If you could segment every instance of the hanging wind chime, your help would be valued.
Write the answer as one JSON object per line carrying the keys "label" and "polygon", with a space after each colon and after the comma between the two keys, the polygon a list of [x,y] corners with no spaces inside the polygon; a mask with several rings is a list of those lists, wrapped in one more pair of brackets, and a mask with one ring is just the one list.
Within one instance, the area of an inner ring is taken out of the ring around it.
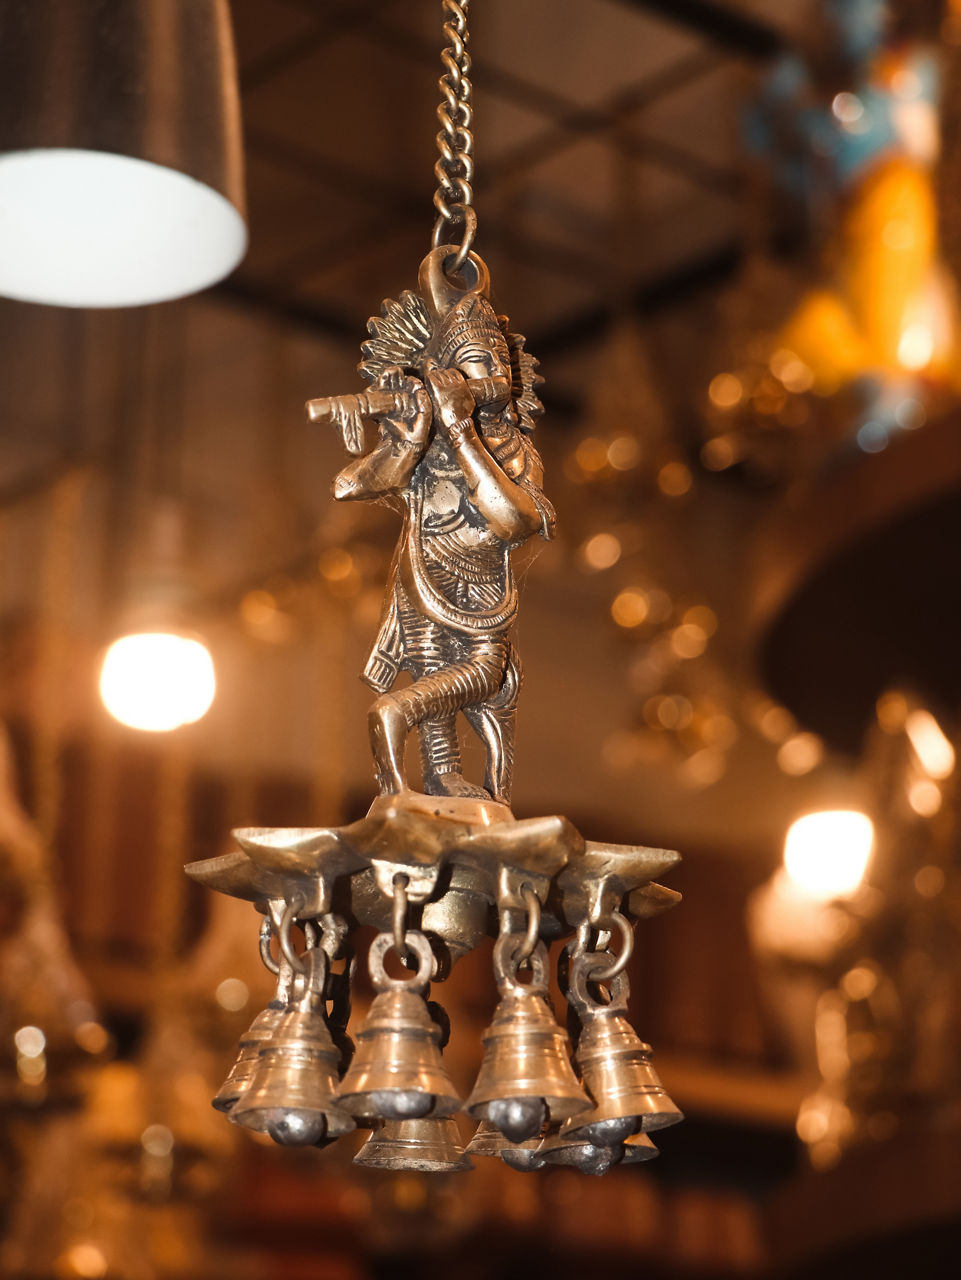
{"label": "hanging wind chime", "polygon": [[[535,360],[490,302],[488,268],[472,248],[478,221],[472,204],[473,144],[467,1],[443,0],[445,22],[433,246],[420,265],[417,289],[385,302],[362,347],[364,393],[309,401],[308,419],[337,426],[352,460],[334,480],[334,499],[387,501],[404,519],[379,628],[362,677],[378,694],[368,716],[378,793],[364,819],[340,828],[237,830],[238,851],[187,868],[197,882],[253,902],[263,915],[260,955],[277,977],[276,995],[241,1040],[239,1056],[213,1103],[233,1121],[284,1144],[325,1146],[358,1126],[372,1129],[356,1163],[394,1170],[446,1171],[469,1168],[452,1116],[461,1108],[480,1123],[466,1154],[499,1156],[515,1169],[562,1163],[593,1173],[658,1154],[647,1133],[681,1119],[626,1017],[633,922],[674,906],[680,895],[653,882],[679,860],[673,851],[587,842],[563,816],[517,820],[509,808],[520,664],[511,638],[518,605],[510,558],[531,536],[552,537],[555,513],[542,490],[542,465],[532,437],[540,405]],[[447,1019],[427,991],[488,934],[494,934],[494,970],[500,994],[474,1090],[462,1102],[442,1062]],[[353,1045],[347,1034],[353,964],[350,936],[362,924],[378,928],[367,959],[375,997]],[[560,979],[576,1038],[574,1069],[548,997],[548,945],[561,938]],[[465,779],[456,725],[461,712],[487,754],[483,787]],[[404,762],[406,739],[418,732],[423,768],[422,791],[409,787]],[[392,978],[385,965],[392,951],[410,974]],[[376,443],[367,448],[367,424],[376,425]],[[411,683],[393,687],[401,671]]]}

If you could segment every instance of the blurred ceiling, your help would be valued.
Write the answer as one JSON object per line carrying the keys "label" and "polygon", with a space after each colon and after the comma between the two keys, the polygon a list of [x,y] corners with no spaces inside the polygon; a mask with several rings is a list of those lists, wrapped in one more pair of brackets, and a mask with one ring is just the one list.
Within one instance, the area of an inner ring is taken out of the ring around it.
{"label": "blurred ceiling", "polygon": [[[735,119],[745,71],[780,49],[808,5],[797,0],[481,0],[471,8],[480,242],[500,292],[542,356],[589,341],[627,298],[650,304],[727,273],[737,259],[742,192]],[[223,291],[306,322],[353,346],[373,301],[405,287],[423,251],[430,224],[441,5],[397,0],[232,0],[245,117],[251,244],[247,260]]]}

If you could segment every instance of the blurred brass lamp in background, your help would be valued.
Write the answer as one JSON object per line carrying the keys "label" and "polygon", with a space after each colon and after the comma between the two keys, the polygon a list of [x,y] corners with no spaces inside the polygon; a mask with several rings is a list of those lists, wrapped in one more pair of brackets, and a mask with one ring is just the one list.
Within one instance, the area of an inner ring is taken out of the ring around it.
{"label": "blurred brass lamp in background", "polygon": [[0,0],[0,295],[31,302],[80,307],[136,306],[191,294],[220,280],[239,263],[247,246],[239,105],[228,0]]}

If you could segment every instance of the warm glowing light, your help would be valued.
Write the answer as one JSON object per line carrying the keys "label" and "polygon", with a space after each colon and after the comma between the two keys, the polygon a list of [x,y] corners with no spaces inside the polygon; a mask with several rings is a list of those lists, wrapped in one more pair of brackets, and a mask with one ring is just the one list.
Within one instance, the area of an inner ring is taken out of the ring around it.
{"label": "warm glowing light", "polygon": [[174,1149],[175,1141],[172,1132],[165,1126],[158,1124],[152,1124],[145,1129],[141,1135],[141,1145],[147,1154],[155,1157],[162,1158],[169,1156]]}
{"label": "warm glowing light", "polygon": [[19,1054],[27,1058],[37,1058],[43,1053],[46,1045],[45,1035],[41,1029],[35,1026],[28,1025],[19,1028],[14,1034],[14,1043]]}
{"label": "warm glowing light", "polygon": [[843,125],[850,126],[858,123],[864,115],[864,104],[858,96],[849,92],[841,92],[836,94],[832,102],[832,112]]}
{"label": "warm glowing light", "polygon": [[98,1245],[88,1242],[83,1242],[72,1245],[56,1262],[56,1275],[67,1277],[77,1277],[81,1280],[99,1280],[107,1274],[108,1260]]}
{"label": "warm glowing light", "polygon": [[907,788],[907,796],[910,807],[919,817],[932,817],[940,810],[942,803],[942,793],[936,782],[928,778],[919,778],[913,780]]}
{"label": "warm glowing light", "polygon": [[878,724],[885,733],[893,733],[900,732],[904,727],[908,712],[908,702],[904,695],[896,691],[888,691],[879,697],[876,704],[876,713]]}
{"label": "warm glowing light", "polygon": [[931,899],[936,897],[945,889],[946,879],[943,869],[935,865],[929,864],[918,870],[914,878],[914,887],[920,896]]}
{"label": "warm glowing light", "polygon": [[683,617],[683,623],[697,626],[709,637],[716,633],[718,625],[717,618],[712,609],[704,605],[694,605],[685,610]]}
{"label": "warm glowing light", "polygon": [[693,718],[693,709],[689,700],[679,695],[665,695],[651,698],[646,702],[643,709],[644,717],[653,728],[680,731],[688,726]]}
{"label": "warm glowing light", "polygon": [[629,435],[622,435],[614,438],[607,447],[607,461],[612,468],[619,471],[627,471],[638,465],[641,455],[640,445],[636,437]]}
{"label": "warm glowing light", "polygon": [[648,596],[642,591],[636,588],[626,588],[617,595],[611,605],[611,614],[616,624],[626,629],[634,628],[642,625],[648,616],[649,610]]}
{"label": "warm glowing light", "polygon": [[898,252],[906,252],[914,248],[916,239],[914,230],[911,224],[901,219],[892,219],[884,225],[882,232],[882,239],[885,247]]}
{"label": "warm glowing light", "polygon": [[878,971],[869,964],[861,964],[847,971],[843,976],[840,984],[843,994],[850,1000],[864,1000],[869,998],[875,991],[878,985]]}
{"label": "warm glowing light", "polygon": [[790,735],[780,746],[777,755],[777,763],[781,770],[789,776],[799,777],[808,773],[819,765],[823,757],[823,744],[817,735],[805,732]]}
{"label": "warm glowing light", "polygon": [[575,452],[575,457],[578,467],[586,474],[592,474],[603,470],[608,462],[608,444],[597,437],[586,437],[578,443]]}
{"label": "warm glowing light", "polygon": [[345,580],[353,573],[355,568],[353,556],[345,549],[337,547],[327,549],[321,553],[318,563],[321,574],[330,582],[336,582]]}
{"label": "warm glowing light", "polygon": [[665,495],[673,497],[682,495],[688,492],[692,484],[692,478],[690,470],[683,462],[671,462],[664,465],[658,473],[658,486]]}
{"label": "warm glowing light", "polygon": [[169,731],[200,719],[211,706],[216,690],[214,668],[209,652],[200,641],[173,633],[158,632],[126,635],[114,642],[107,651],[100,676],[100,691],[105,707],[120,722],[137,729],[156,732]]}
{"label": "warm glowing light", "polygon": [[789,829],[785,843],[784,864],[791,881],[809,897],[825,901],[850,895],[858,888],[865,874],[872,851],[874,835],[873,823],[865,814],[855,811],[836,810],[810,813],[798,818]]}
{"label": "warm glowing light", "polygon": [[6,296],[32,302],[79,307],[127,307],[159,302],[198,292],[234,270],[246,251],[247,230],[240,212],[219,192],[183,172],[130,156],[99,150],[41,147],[0,155],[0,196],[4,233],[0,241],[0,291]]}
{"label": "warm glowing light", "polygon": [[687,622],[675,628],[671,634],[670,642],[672,651],[680,659],[692,659],[701,655],[707,646],[708,640],[707,634],[702,627],[692,622]]}
{"label": "warm glowing light", "polygon": [[679,767],[678,772],[682,782],[694,789],[706,788],[717,782],[726,771],[727,761],[723,751],[714,748],[706,747],[695,752]]}
{"label": "warm glowing light", "polygon": [[250,994],[247,984],[240,979],[234,978],[227,978],[218,985],[215,991],[215,998],[220,1007],[229,1012],[237,1012],[245,1008],[249,1001]]}
{"label": "warm glowing light", "polygon": [[720,373],[713,378],[709,386],[708,393],[710,400],[718,409],[729,409],[735,407],[743,397],[743,386],[740,380],[735,375],[728,373]]}
{"label": "warm glowing light", "polygon": [[945,779],[953,772],[955,765],[955,754],[953,746],[944,734],[935,718],[928,710],[916,709],[909,714],[905,722],[905,730],[919,761],[931,779]]}
{"label": "warm glowing light", "polygon": [[771,357],[769,364],[771,371],[787,390],[796,393],[801,393],[811,389],[814,379],[813,372],[794,352],[786,348],[779,348]]}
{"label": "warm glowing light", "polygon": [[787,707],[781,707],[776,703],[767,703],[761,710],[758,720],[758,730],[770,742],[783,742],[788,740],[796,729],[797,723]]}
{"label": "warm glowing light", "polygon": [[622,553],[622,547],[619,539],[611,533],[600,533],[592,537],[581,547],[580,556],[583,565],[590,570],[599,571],[611,568],[619,559]]}
{"label": "warm glowing light", "polygon": [[926,368],[930,363],[934,354],[934,336],[929,325],[922,322],[907,325],[902,334],[898,346],[898,360],[904,368],[914,371]]}
{"label": "warm glowing light", "polygon": [[712,471],[723,471],[733,465],[738,459],[738,453],[733,440],[730,436],[716,436],[705,442],[700,451],[700,459],[705,468]]}

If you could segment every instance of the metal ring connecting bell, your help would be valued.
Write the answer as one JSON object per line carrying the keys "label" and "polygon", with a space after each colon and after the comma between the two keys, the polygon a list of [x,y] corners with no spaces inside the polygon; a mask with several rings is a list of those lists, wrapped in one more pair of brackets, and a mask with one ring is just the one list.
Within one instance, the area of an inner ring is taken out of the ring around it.
{"label": "metal ring connecting bell", "polygon": [[280,963],[274,959],[271,953],[271,945],[274,933],[272,923],[269,917],[265,916],[260,926],[259,939],[259,951],[261,960],[267,970],[276,977],[280,971]]}
{"label": "metal ring connecting bell", "polygon": [[518,968],[527,963],[533,954],[539,939],[541,916],[541,906],[539,898],[530,885],[524,884],[521,890],[521,895],[526,905],[528,918],[527,930],[521,947],[515,958]]}
{"label": "metal ring connecting bell", "polygon": [[409,930],[404,936],[403,941],[406,952],[414,954],[418,960],[417,972],[408,978],[395,979],[387,975],[383,961],[390,950],[395,949],[395,940],[391,933],[379,933],[371,943],[368,960],[371,979],[376,991],[399,990],[423,991],[433,978],[436,968],[436,960],[426,936],[421,931]]}
{"label": "metal ring connecting bell", "polygon": [[[282,955],[295,973],[303,973],[305,969],[304,958],[295,951],[290,931],[298,918],[298,912],[303,909],[303,901],[298,895],[286,904],[279,920],[275,919],[273,908],[268,919],[277,937]],[[306,951],[311,951],[317,946],[318,932],[316,924],[309,919],[300,922],[304,932]],[[269,940],[265,943],[263,926],[261,932],[261,955],[263,959],[265,950],[269,956]],[[265,958],[264,963],[271,967]]]}
{"label": "metal ring connecting bell", "polygon": [[523,963],[519,958],[527,942],[527,936],[516,933],[500,933],[494,945],[494,975],[502,994],[505,990],[547,990],[547,952],[543,943],[537,940],[526,961],[531,970],[531,982],[523,985],[517,981],[517,974]]}
{"label": "metal ring connecting bell", "polygon": [[[590,981],[595,982],[608,982],[620,975],[625,969],[633,952],[634,940],[633,928],[622,913],[615,910],[609,918],[609,923],[613,924],[620,933],[623,945],[620,953],[606,966],[598,968],[590,967]],[[587,952],[584,954],[600,956],[608,952],[609,943],[603,952]]]}
{"label": "metal ring connecting bell", "polygon": [[630,989],[627,975],[621,970],[613,978],[602,980],[609,983],[609,997],[605,1000],[591,993],[591,987],[596,987],[599,981],[597,970],[592,963],[599,953],[575,952],[571,958],[567,994],[568,1004],[581,1015],[603,1010],[614,1012],[626,1012]]}

